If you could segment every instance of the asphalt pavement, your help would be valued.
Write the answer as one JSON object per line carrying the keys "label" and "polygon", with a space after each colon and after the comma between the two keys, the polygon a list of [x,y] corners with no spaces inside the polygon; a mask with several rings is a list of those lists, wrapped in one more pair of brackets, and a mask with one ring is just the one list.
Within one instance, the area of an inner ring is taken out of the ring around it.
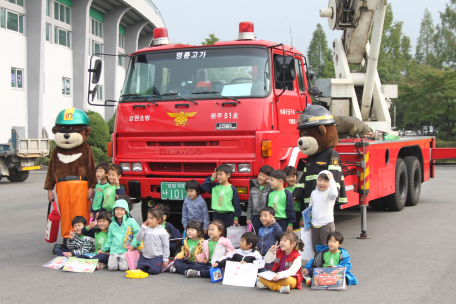
{"label": "asphalt pavement", "polygon": [[[336,228],[346,236],[343,246],[351,255],[353,267],[352,271],[359,281],[359,285],[349,286],[343,291],[312,290],[306,287],[301,290],[293,290],[288,295],[266,290],[227,286],[218,283],[212,284],[209,279],[197,278],[189,279],[182,275],[166,273],[139,280],[127,279],[124,272],[103,270],[98,270],[91,274],[77,274],[41,267],[56,256],[51,253],[53,245],[44,241],[47,208],[46,192],[43,188],[46,172],[31,172],[29,179],[22,183],[11,183],[5,178],[0,181],[1,208],[0,219],[0,303],[106,303],[114,301],[121,303],[141,302],[172,303],[275,303],[280,301],[332,303],[455,303],[456,293],[456,263],[453,254],[456,250],[454,218],[456,213],[456,167],[437,167],[436,178],[424,183],[419,204],[414,207],[406,207],[402,212],[384,212],[368,210],[367,219],[367,231],[372,240],[356,240],[360,233],[360,209],[337,210],[335,216]],[[131,211],[136,220],[141,223],[140,206]]]}

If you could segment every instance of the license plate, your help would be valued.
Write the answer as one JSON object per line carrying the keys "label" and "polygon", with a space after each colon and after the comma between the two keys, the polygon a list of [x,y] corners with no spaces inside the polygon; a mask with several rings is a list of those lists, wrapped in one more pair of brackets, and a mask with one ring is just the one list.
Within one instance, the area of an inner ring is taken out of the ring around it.
{"label": "license plate", "polygon": [[186,193],[185,186],[186,182],[161,182],[161,199],[170,200],[184,200]]}
{"label": "license plate", "polygon": [[22,167],[22,169],[21,167],[22,171],[38,170],[40,169],[40,166],[33,166],[29,167]]}

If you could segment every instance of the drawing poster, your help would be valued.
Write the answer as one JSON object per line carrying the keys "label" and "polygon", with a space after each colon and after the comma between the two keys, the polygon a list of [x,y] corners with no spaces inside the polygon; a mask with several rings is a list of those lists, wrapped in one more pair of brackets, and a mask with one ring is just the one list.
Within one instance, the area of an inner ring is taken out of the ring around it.
{"label": "drawing poster", "polygon": [[241,264],[240,262],[227,261],[226,263],[224,276],[223,277],[223,285],[227,285],[245,287],[255,287],[258,271],[258,266],[254,264],[250,263]]}
{"label": "drawing poster", "polygon": [[71,256],[63,268],[64,271],[72,272],[85,273],[92,273],[95,269],[98,262],[98,259],[83,259],[72,257]]}

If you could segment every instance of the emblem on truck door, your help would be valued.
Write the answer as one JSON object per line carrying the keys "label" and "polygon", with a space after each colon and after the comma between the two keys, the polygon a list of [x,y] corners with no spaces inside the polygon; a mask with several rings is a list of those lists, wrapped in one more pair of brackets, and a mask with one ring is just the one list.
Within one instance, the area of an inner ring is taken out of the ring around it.
{"label": "emblem on truck door", "polygon": [[166,113],[171,117],[174,117],[175,125],[178,126],[185,126],[187,122],[187,118],[189,117],[193,117],[197,112],[177,112],[175,113],[169,112]]}

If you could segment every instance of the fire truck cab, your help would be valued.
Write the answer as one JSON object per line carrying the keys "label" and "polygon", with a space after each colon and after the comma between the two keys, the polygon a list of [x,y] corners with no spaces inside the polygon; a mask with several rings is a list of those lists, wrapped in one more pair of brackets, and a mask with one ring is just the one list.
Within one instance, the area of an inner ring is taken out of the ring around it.
{"label": "fire truck cab", "polygon": [[[307,73],[305,56],[293,47],[262,40],[255,39],[253,22],[241,22],[239,28],[238,40],[199,46],[169,44],[166,28],[154,29],[154,45],[133,53],[121,97],[118,105],[112,143],[113,162],[121,165],[124,171],[121,181],[129,196],[141,202],[143,217],[147,215],[148,208],[162,202],[168,203],[173,212],[181,212],[183,201],[186,195],[185,184],[188,180],[194,179],[201,183],[221,164],[229,164],[232,169],[231,183],[236,187],[241,201],[246,205],[250,194],[251,180],[256,178],[262,165],[269,165],[276,169],[296,165],[298,159],[304,156],[297,147],[298,132],[296,125],[298,116],[311,101],[308,89],[311,76]],[[203,195],[210,206],[209,195]]]}

